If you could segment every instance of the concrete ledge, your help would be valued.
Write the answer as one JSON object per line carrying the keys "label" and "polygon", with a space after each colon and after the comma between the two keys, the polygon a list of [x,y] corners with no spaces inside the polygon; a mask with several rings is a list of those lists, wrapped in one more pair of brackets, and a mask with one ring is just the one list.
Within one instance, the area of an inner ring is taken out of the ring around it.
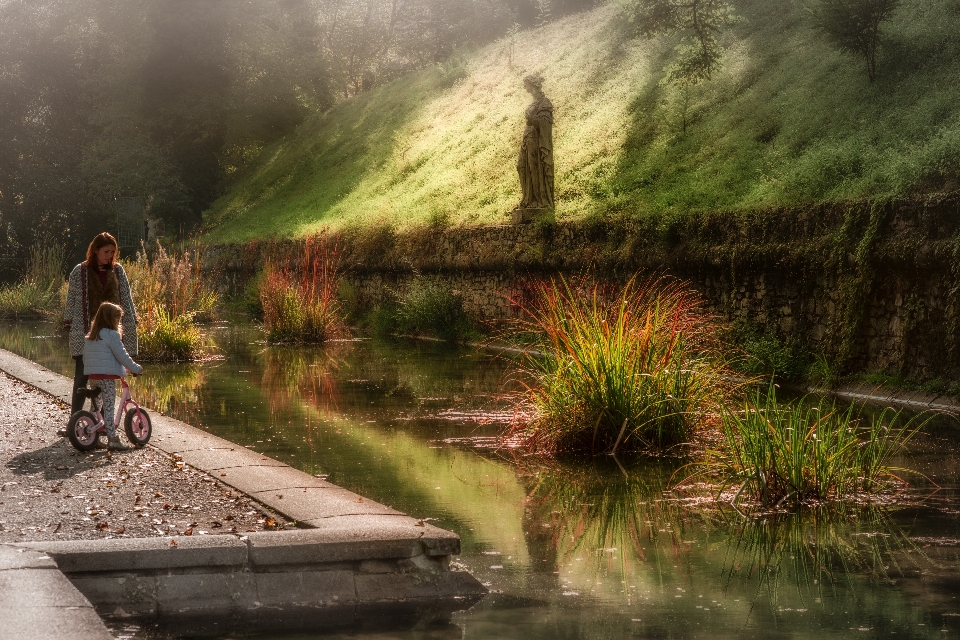
{"label": "concrete ledge", "polygon": [[53,559],[39,551],[0,544],[0,640],[28,638],[55,638],[63,640],[108,640],[112,637],[91,604],[82,594],[58,569]]}
{"label": "concrete ledge", "polygon": [[320,565],[378,560],[404,560],[423,555],[429,558],[445,557],[459,552],[459,538],[449,532],[401,515],[346,519],[326,528],[254,533],[240,537],[232,535],[183,536],[150,538],[31,542],[18,544],[15,548],[37,553],[30,555],[42,558],[46,568],[57,568],[68,574],[185,572],[193,570],[229,572],[234,571],[276,571],[291,566]]}
{"label": "concrete ledge", "polygon": [[[231,535],[189,536],[146,538],[35,542],[17,545],[23,548],[45,552],[54,558],[60,570],[68,574],[88,572],[137,572],[155,570],[169,570],[199,567],[217,567],[241,570],[246,566],[248,548],[246,543]],[[176,540],[176,546],[171,544],[171,540]]]}
{"label": "concrete ledge", "polygon": [[[167,620],[184,616],[208,616],[258,617],[260,608],[270,607],[278,617],[285,609],[343,607],[347,605],[448,601],[448,611],[463,608],[487,592],[485,588],[467,572],[449,572],[449,553],[459,550],[459,537],[405,516],[367,516],[347,519],[329,528],[256,533],[241,537],[226,535],[170,538],[23,543],[16,550],[31,556],[18,564],[8,557],[4,566],[41,566],[50,579],[71,580],[75,586],[74,598],[65,601],[75,607],[90,601],[103,616]],[[36,580],[23,597],[32,598],[49,588],[46,578]],[[2,576],[28,569],[0,570],[0,594],[13,585]],[[63,573],[50,566],[54,559]]]}

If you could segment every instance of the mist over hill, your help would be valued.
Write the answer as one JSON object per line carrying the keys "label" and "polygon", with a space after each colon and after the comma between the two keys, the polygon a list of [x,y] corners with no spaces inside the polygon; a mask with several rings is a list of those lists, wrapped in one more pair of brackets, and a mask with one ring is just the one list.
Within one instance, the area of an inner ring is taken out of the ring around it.
{"label": "mist over hill", "polygon": [[553,101],[558,220],[598,215],[679,216],[691,211],[762,209],[835,201],[903,196],[957,189],[960,184],[960,94],[955,79],[960,71],[960,5],[954,0],[904,1],[884,28],[876,81],[870,82],[862,61],[831,46],[813,26],[802,2],[736,2],[741,20],[720,35],[724,51],[720,69],[710,80],[686,89],[663,81],[675,54],[676,37],[638,37],[627,28],[619,5],[608,5],[517,34],[356,97],[306,121],[295,132],[265,149],[203,217],[211,240],[223,241],[272,236],[295,236],[325,228],[503,223],[519,197],[515,165],[525,105],[530,101],[520,82],[525,73],[542,73],[545,93]]}

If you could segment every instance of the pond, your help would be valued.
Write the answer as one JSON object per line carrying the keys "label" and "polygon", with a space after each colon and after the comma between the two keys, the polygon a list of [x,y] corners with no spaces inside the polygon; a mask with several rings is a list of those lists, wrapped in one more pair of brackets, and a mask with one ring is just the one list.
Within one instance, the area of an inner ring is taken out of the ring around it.
{"label": "pond", "polygon": [[[149,366],[147,374],[135,381],[134,395],[152,407],[388,505],[458,533],[463,543],[459,563],[490,588],[491,594],[473,608],[426,629],[324,635],[331,638],[478,639],[756,637],[834,638],[847,637],[944,638],[960,634],[960,504],[956,490],[960,483],[955,422],[944,419],[933,422],[902,464],[926,474],[930,481],[917,477],[901,505],[750,519],[731,509],[700,509],[666,487],[679,462],[602,458],[580,465],[551,463],[477,447],[499,432],[513,415],[503,395],[510,386],[510,357],[428,343],[373,340],[339,342],[323,347],[266,347],[256,326],[238,322],[213,325],[209,330],[225,359],[209,363]],[[72,376],[65,340],[52,336],[52,324],[6,322],[0,326],[0,346]]]}

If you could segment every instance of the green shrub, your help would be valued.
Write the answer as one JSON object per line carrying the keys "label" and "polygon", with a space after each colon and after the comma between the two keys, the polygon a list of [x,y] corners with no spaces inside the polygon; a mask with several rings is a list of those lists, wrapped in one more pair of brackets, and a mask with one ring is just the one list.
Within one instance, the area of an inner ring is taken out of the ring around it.
{"label": "green shrub", "polygon": [[397,316],[397,303],[391,300],[387,300],[375,306],[363,320],[364,327],[374,335],[383,336],[395,334],[398,332]]}
{"label": "green shrub", "polygon": [[260,294],[260,290],[266,274],[265,270],[261,270],[245,284],[241,302],[243,310],[255,319],[262,320],[264,312]]}
{"label": "green shrub", "polygon": [[904,470],[891,467],[894,458],[926,422],[918,416],[904,420],[900,411],[886,410],[864,418],[854,404],[843,410],[825,400],[814,402],[803,399],[785,404],[777,403],[775,387],[771,385],[766,394],[755,392],[745,399],[740,410],[723,407],[721,411],[723,446],[708,452],[704,473],[718,473],[724,485],[740,485],[733,502],[745,495],[766,508],[788,504],[792,506],[819,501],[850,498],[862,492],[877,492],[900,480],[896,473]]}
{"label": "green shrub", "polygon": [[531,381],[521,401],[533,408],[535,418],[520,431],[528,446],[546,452],[573,451],[599,453],[623,448],[637,450],[683,442],[716,411],[729,386],[729,371],[711,319],[702,312],[699,298],[681,283],[655,279],[640,284],[634,279],[615,293],[597,286],[581,291],[562,279],[533,286],[536,295],[519,328],[540,338],[534,349],[545,356],[528,356],[523,372]]}
{"label": "green shrub", "polygon": [[753,325],[741,323],[734,327],[734,342],[744,351],[744,356],[737,364],[737,369],[750,376],[769,375],[788,380],[794,381],[802,379],[808,370],[807,360],[797,340],[793,339],[784,340],[774,334],[767,332]]}
{"label": "green shrub", "polygon": [[417,276],[411,282],[405,293],[400,296],[396,308],[396,330],[402,333],[427,335],[450,341],[460,340],[470,335],[472,331],[469,319],[464,310],[461,296],[440,284],[429,280],[421,276]]}

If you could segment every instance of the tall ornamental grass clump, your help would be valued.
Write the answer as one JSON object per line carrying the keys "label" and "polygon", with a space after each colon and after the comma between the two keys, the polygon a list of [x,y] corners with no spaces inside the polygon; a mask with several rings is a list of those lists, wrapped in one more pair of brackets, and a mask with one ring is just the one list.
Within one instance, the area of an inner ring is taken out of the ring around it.
{"label": "tall ornamental grass clump", "polygon": [[46,246],[37,243],[30,248],[25,270],[21,280],[14,284],[0,287],[0,317],[16,318],[50,316],[62,313],[62,300],[61,291],[64,285],[65,257],[63,248],[58,246]]}
{"label": "tall ornamental grass clump", "polygon": [[532,407],[535,417],[520,433],[530,447],[538,451],[598,453],[657,448],[687,441],[693,431],[715,413],[730,385],[725,354],[716,338],[713,322],[702,310],[699,297],[684,284],[660,277],[641,282],[634,278],[618,291],[609,291],[598,285],[583,290],[563,279],[535,284],[519,328],[525,336],[532,336],[535,355],[528,356],[523,370],[530,381],[521,400]]}
{"label": "tall ornamental grass clump", "polygon": [[893,466],[893,460],[927,421],[917,414],[905,420],[901,412],[889,409],[864,417],[854,405],[841,409],[825,400],[811,402],[804,399],[779,405],[772,385],[766,394],[754,393],[744,399],[741,410],[723,408],[721,412],[722,446],[707,453],[707,463],[702,473],[720,475],[723,487],[740,485],[732,502],[745,497],[764,507],[793,506],[811,502],[850,498],[865,493],[875,493],[903,481],[897,474],[906,470]]}
{"label": "tall ornamental grass clump", "polygon": [[340,245],[326,243],[320,237],[312,236],[304,241],[303,252],[299,259],[288,258],[281,261],[267,260],[259,290],[259,295],[263,310],[263,322],[268,342],[277,343],[306,342],[319,343],[345,334],[343,315],[337,297],[340,275],[339,269],[341,257]]}
{"label": "tall ornamental grass clump", "polygon": [[131,284],[131,290],[138,313],[139,359],[147,361],[186,361],[201,358],[208,344],[195,322],[208,320],[212,317],[219,298],[215,290],[208,285],[200,270],[200,249],[175,253],[169,252],[159,243],[148,252],[144,246],[133,261],[123,263]]}

